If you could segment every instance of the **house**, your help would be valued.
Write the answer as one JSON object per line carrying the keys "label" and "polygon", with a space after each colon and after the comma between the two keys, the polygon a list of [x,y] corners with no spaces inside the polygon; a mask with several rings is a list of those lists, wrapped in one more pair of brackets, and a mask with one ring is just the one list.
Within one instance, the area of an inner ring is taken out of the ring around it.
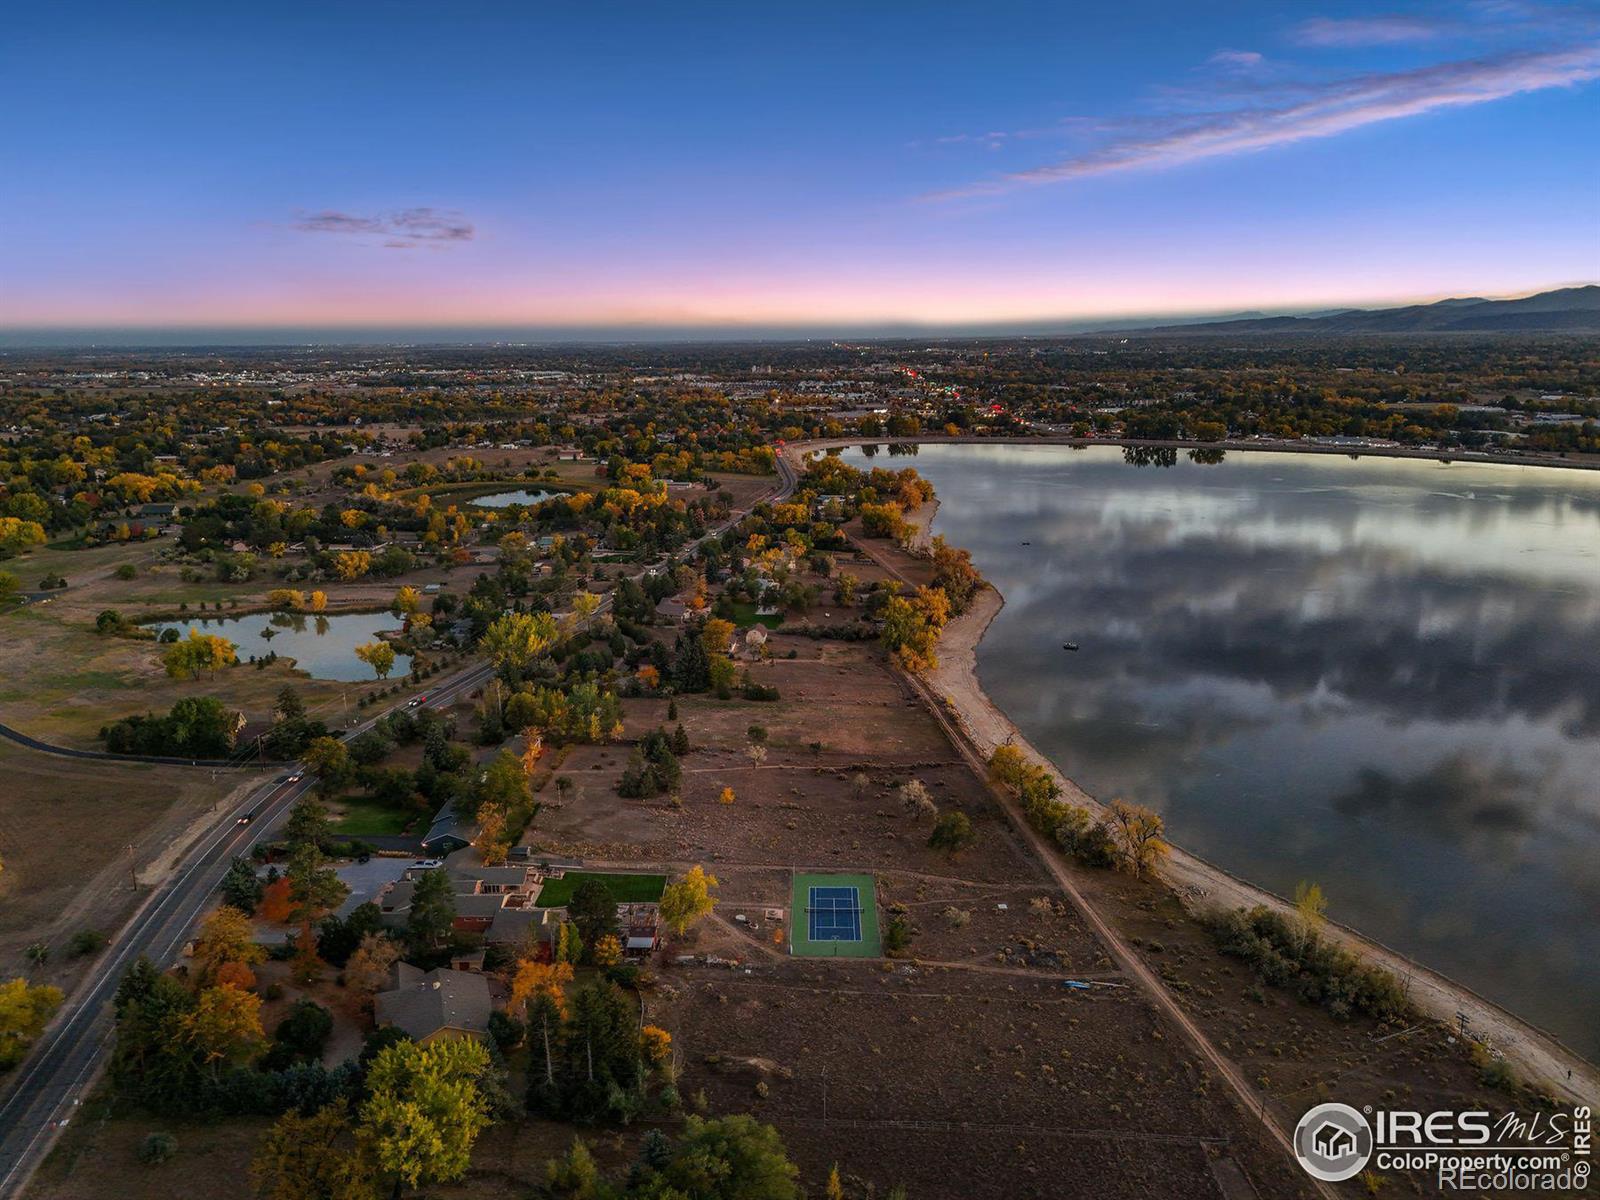
{"label": "house", "polygon": [[397,987],[393,990],[380,993],[375,997],[375,1015],[378,1026],[394,1026],[422,1045],[432,1041],[483,1037],[487,1031],[492,1004],[488,980],[481,974],[441,967],[425,973],[410,964],[397,965]]}
{"label": "house", "polygon": [[654,903],[630,903],[618,905],[618,916],[624,954],[631,956],[647,956],[660,945],[659,905]]}
{"label": "house", "polygon": [[455,914],[453,927],[457,932],[480,934],[487,942],[520,944],[535,940],[547,940],[559,924],[553,910],[539,909],[534,902],[547,873],[526,863],[492,867],[467,862],[459,866],[407,868],[402,878],[386,886],[376,898],[384,926],[400,929],[408,923],[417,879],[424,871],[443,870],[451,881]]}
{"label": "house", "polygon": [[843,516],[848,500],[846,496],[833,494],[818,495],[812,502],[812,512],[814,517],[820,519],[838,519]]}
{"label": "house", "polygon": [[655,610],[658,615],[672,620],[681,622],[686,619],[688,611],[687,604],[680,596],[668,596],[659,601]]}
{"label": "house", "polygon": [[480,832],[478,824],[457,813],[452,803],[440,810],[420,844],[423,851],[431,856],[442,857],[471,845]]}

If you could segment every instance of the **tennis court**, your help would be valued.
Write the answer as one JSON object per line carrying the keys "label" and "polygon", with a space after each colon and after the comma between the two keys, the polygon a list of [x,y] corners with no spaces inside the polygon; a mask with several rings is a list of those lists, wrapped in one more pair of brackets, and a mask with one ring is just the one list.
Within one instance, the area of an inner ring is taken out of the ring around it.
{"label": "tennis court", "polygon": [[798,956],[876,957],[881,954],[873,877],[866,875],[796,874],[793,881],[790,929],[791,953]]}

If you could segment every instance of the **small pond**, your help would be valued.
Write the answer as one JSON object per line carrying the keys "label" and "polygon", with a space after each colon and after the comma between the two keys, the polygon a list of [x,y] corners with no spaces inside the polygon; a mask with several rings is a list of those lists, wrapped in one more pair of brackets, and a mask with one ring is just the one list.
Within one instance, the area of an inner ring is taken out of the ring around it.
{"label": "small pond", "polygon": [[[375,640],[378,632],[400,630],[402,622],[388,612],[353,614],[257,613],[238,616],[196,617],[179,621],[155,622],[146,626],[158,634],[171,627],[184,637],[190,628],[225,637],[236,644],[241,663],[274,652],[281,658],[293,658],[299,668],[315,678],[347,682],[375,680],[372,668],[355,656],[355,647]],[[389,679],[401,678],[410,671],[410,655],[397,654]]]}
{"label": "small pond", "polygon": [[476,506],[490,508],[507,508],[515,505],[528,506],[535,505],[561,494],[547,491],[530,491],[522,489],[511,491],[501,492],[475,498],[469,502]]}

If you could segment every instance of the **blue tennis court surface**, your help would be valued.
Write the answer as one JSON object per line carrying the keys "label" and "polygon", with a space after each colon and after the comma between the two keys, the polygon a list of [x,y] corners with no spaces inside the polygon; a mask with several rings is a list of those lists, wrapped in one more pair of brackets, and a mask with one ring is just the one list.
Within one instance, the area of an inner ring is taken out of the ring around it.
{"label": "blue tennis court surface", "polygon": [[808,920],[809,940],[813,942],[861,942],[861,912],[858,889],[852,886],[814,886],[809,889]]}

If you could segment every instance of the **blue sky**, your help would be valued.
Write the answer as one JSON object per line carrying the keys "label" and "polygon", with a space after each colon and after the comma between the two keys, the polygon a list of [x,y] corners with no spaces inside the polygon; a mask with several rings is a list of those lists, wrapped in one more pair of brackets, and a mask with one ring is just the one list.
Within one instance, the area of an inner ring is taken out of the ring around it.
{"label": "blue sky", "polygon": [[790,325],[845,330],[899,321],[961,326],[1091,316],[1383,302],[1457,294],[1509,294],[1600,278],[1600,6],[1495,0],[1447,5],[1027,4],[353,4],[32,6],[9,15],[0,71],[0,325],[233,325]]}

